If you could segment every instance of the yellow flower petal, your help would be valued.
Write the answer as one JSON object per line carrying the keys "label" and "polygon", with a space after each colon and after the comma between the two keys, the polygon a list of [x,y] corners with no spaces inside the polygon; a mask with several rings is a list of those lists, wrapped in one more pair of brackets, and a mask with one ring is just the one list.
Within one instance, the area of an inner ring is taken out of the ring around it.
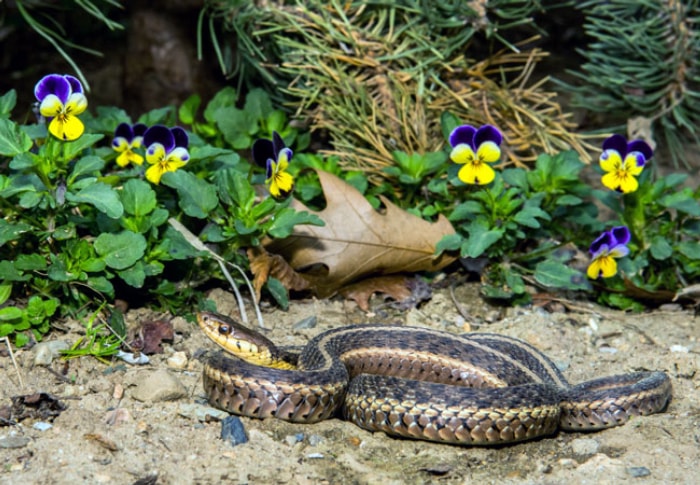
{"label": "yellow flower petal", "polygon": [[625,157],[624,164],[624,168],[626,172],[633,176],[639,176],[644,169],[644,165],[641,166],[637,165],[637,158],[634,152]]}
{"label": "yellow flower petal", "polygon": [[86,110],[88,104],[87,99],[82,93],[72,93],[69,97],[65,107],[65,112],[74,116],[80,114]]}
{"label": "yellow flower petal", "polygon": [[599,160],[601,168],[606,172],[613,172],[619,170],[622,166],[622,160],[620,154],[616,150],[608,149],[603,152]]}
{"label": "yellow flower petal", "polygon": [[48,128],[50,133],[61,140],[70,141],[74,140],[80,137],[84,131],[84,125],[77,117],[68,115],[58,115],[51,121]]}
{"label": "yellow flower petal", "polygon": [[275,198],[282,198],[287,196],[294,189],[294,179],[292,175],[283,171],[275,174],[267,181],[270,185],[269,192]]}
{"label": "yellow flower petal", "polygon": [[458,171],[458,176],[461,181],[467,184],[485,185],[491,183],[495,177],[495,171],[488,165],[484,163],[477,162],[473,163],[468,163]]}
{"label": "yellow flower petal", "polygon": [[611,190],[619,191],[623,193],[628,193],[636,191],[638,187],[638,182],[632,175],[622,170],[618,170],[606,174],[602,177],[601,181],[603,185]]}
{"label": "yellow flower petal", "polygon": [[587,276],[591,279],[596,279],[600,277],[606,278],[614,276],[617,272],[617,264],[614,258],[608,255],[602,255],[592,261],[587,270]]}
{"label": "yellow flower petal", "polygon": [[159,164],[154,164],[146,170],[145,175],[146,179],[152,183],[158,185],[160,181],[162,176],[166,171],[163,165]]}
{"label": "yellow flower petal", "polygon": [[45,117],[55,117],[62,113],[64,108],[63,104],[57,96],[53,94],[49,94],[44,98],[39,107],[40,114]]}
{"label": "yellow flower petal", "polygon": [[143,157],[139,154],[135,153],[129,149],[124,151],[117,157],[116,162],[120,167],[126,167],[129,163],[133,163],[136,165],[142,165],[143,161]]}
{"label": "yellow flower petal", "polygon": [[159,164],[165,158],[166,154],[165,147],[159,143],[155,143],[151,146],[150,146],[146,152],[146,161],[150,164]]}
{"label": "yellow flower petal", "polygon": [[470,146],[466,144],[457,144],[452,150],[450,154],[450,159],[454,162],[458,164],[472,163],[477,158]]}
{"label": "yellow flower petal", "polygon": [[491,141],[486,141],[488,142],[484,142],[478,147],[476,156],[478,160],[487,163],[493,163],[499,160],[501,153],[500,147],[495,143]]}

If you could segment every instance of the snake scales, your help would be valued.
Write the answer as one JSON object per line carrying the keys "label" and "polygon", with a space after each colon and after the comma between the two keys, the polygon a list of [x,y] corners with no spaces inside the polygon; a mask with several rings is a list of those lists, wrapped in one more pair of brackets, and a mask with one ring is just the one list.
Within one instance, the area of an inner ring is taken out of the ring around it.
{"label": "snake scales", "polygon": [[485,445],[511,443],[549,435],[560,429],[572,431],[601,429],[624,424],[631,416],[652,414],[664,410],[671,398],[671,382],[663,372],[638,372],[595,379],[572,386],[548,357],[521,340],[496,334],[478,333],[455,335],[422,328],[384,325],[361,325],[330,330],[313,338],[298,355],[279,349],[264,337],[239,325],[230,318],[213,313],[198,313],[198,321],[205,334],[226,350],[241,358],[229,358],[222,351],[210,356],[204,366],[203,385],[210,403],[231,413],[260,418],[275,417],[292,422],[309,423],[320,421],[341,412],[343,417],[368,430],[385,432],[389,435],[464,445]]}

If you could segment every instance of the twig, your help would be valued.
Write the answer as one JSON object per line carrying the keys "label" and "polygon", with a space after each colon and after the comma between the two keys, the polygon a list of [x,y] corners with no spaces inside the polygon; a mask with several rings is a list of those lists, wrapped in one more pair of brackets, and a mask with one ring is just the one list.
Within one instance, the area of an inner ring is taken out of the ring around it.
{"label": "twig", "polygon": [[227,264],[239,272],[248,286],[258,322],[259,327],[265,329],[263,318],[258,304],[252,284],[241,267],[237,265],[224,260],[223,258],[207,247],[192,233],[187,228],[174,218],[169,218],[170,225],[184,237],[186,241],[196,249],[200,251],[204,251],[217,261],[224,275],[229,282],[236,297],[242,321],[247,325],[248,319],[243,298],[232,277],[226,268]]}
{"label": "twig", "polygon": [[6,345],[14,367],[18,377],[21,389],[25,388],[22,376],[18,366],[15,359],[9,339],[6,335],[5,337],[0,338],[0,340],[4,341]]}

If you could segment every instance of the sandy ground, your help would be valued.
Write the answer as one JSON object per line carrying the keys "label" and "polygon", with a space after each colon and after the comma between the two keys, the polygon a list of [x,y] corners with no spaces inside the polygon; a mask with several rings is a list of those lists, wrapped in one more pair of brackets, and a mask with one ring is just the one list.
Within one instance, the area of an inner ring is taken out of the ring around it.
{"label": "sandy ground", "polygon": [[[221,423],[215,419],[199,421],[188,408],[206,409],[201,382],[202,365],[194,356],[213,346],[194,324],[175,318],[176,339],[145,366],[130,366],[116,361],[111,367],[91,358],[52,362],[51,369],[34,365],[34,350],[19,350],[16,355],[24,381],[22,389],[8,355],[0,356],[0,406],[9,406],[11,397],[41,392],[52,394],[67,406],[46,430],[36,429],[51,419],[25,419],[18,425],[0,427],[1,483],[209,484],[214,483],[446,483],[697,483],[697,464],[700,460],[700,388],[699,359],[700,319],[688,311],[670,309],[641,314],[626,314],[580,302],[568,311],[551,313],[537,308],[493,309],[482,303],[475,285],[458,286],[456,296],[472,323],[463,319],[446,290],[440,290],[421,309],[402,312],[388,310],[366,315],[349,302],[294,301],[289,311],[266,311],[267,336],[282,345],[301,345],[325,329],[364,322],[391,322],[430,327],[458,333],[470,330],[495,332],[518,337],[538,347],[562,367],[572,383],[603,375],[640,370],[663,370],[672,378],[674,397],[666,413],[634,419],[625,426],[594,433],[562,433],[546,439],[497,448],[463,447],[389,438],[382,433],[370,433],[337,418],[309,426],[241,418],[250,441],[235,447],[220,439]],[[183,385],[183,397],[167,401],[141,402],[133,398],[148,377],[165,371]],[[81,327],[75,323],[69,333],[54,332],[49,338],[74,342]],[[294,330],[294,324],[313,315],[319,320],[313,329]],[[218,294],[220,309],[231,307],[230,295]],[[127,315],[132,322],[147,316],[137,311]],[[173,368],[173,357],[188,357]]]}

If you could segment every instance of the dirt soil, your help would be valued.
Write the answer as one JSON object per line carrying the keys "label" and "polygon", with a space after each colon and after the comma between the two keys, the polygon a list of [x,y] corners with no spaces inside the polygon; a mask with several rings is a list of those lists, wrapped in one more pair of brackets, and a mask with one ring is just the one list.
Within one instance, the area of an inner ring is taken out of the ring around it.
{"label": "dirt soil", "polygon": [[[116,360],[110,367],[92,358],[53,361],[49,367],[33,366],[35,350],[19,350],[15,354],[24,383],[23,389],[7,352],[0,359],[0,407],[9,405],[11,396],[48,393],[68,407],[52,420],[39,417],[0,427],[1,483],[109,484],[316,483],[533,483],[697,483],[697,465],[700,460],[700,383],[699,362],[700,318],[685,310],[670,308],[642,314],[627,314],[579,302],[557,313],[535,308],[497,309],[486,305],[478,296],[478,286],[467,284],[454,290],[462,308],[461,314],[446,289],[437,291],[430,302],[417,309],[401,312],[384,307],[367,316],[347,301],[294,301],[288,311],[270,310],[264,313],[268,337],[281,345],[302,345],[315,335],[330,328],[365,322],[385,322],[423,326],[451,332],[490,331],[521,338],[548,354],[574,383],[610,374],[640,370],[665,370],[673,382],[673,400],[665,413],[634,419],[624,426],[593,433],[560,433],[549,438],[504,447],[464,447],[390,438],[382,433],[371,433],[336,418],[312,426],[241,418],[250,441],[235,447],[220,439],[221,423],[213,418],[201,422],[185,410],[206,405],[201,383],[202,364],[194,357],[214,345],[192,324],[179,317],[173,320],[176,333],[173,343],[165,345],[165,354],[153,356],[149,365],[135,367]],[[135,389],[154,373],[165,370],[183,384],[186,396],[171,401],[141,402],[134,399]],[[68,333],[54,332],[49,337],[73,343],[82,329],[76,322]],[[318,317],[315,328],[294,330],[295,324],[312,315]],[[233,308],[231,295],[217,291],[219,309]],[[153,316],[134,310],[127,315],[131,323]],[[188,358],[173,367],[173,359],[184,354]],[[44,421],[53,425],[42,431]]]}

